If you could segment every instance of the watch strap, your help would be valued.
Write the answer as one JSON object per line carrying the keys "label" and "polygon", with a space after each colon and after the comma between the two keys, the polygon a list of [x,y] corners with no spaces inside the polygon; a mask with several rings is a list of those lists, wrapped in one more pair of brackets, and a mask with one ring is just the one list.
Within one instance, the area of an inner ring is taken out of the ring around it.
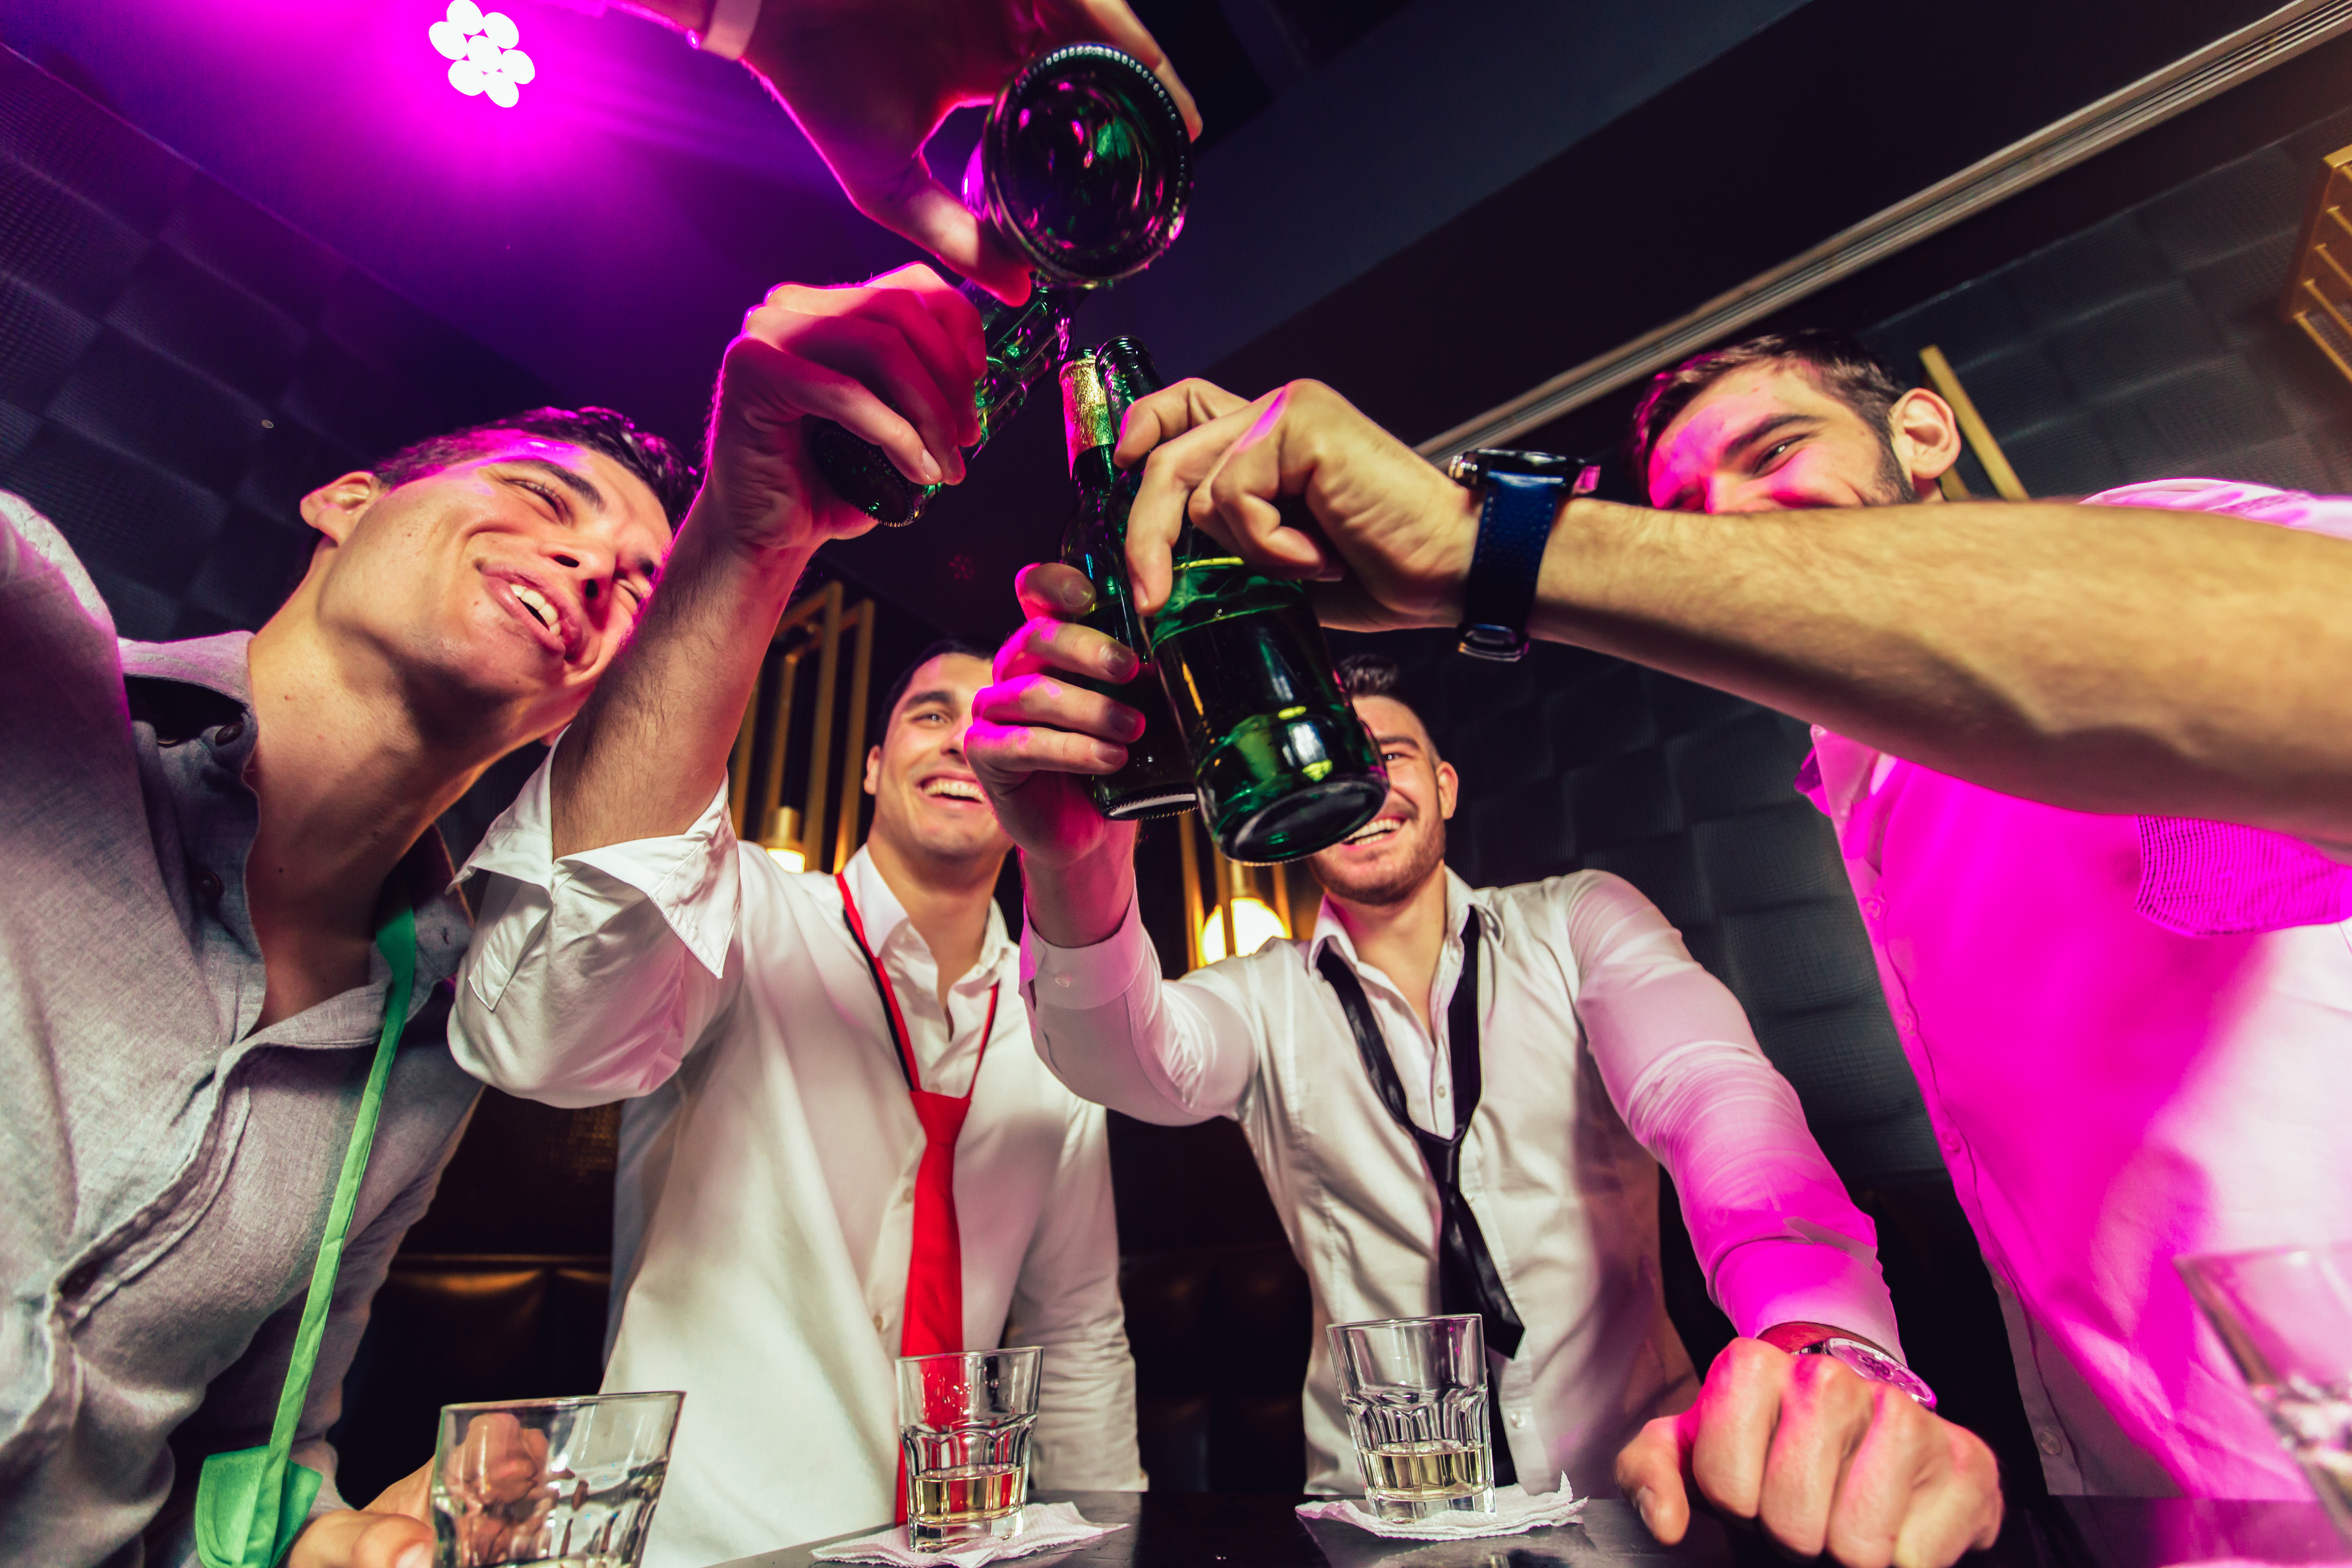
{"label": "watch strap", "polygon": [[1483,502],[1472,563],[1465,586],[1465,607],[1459,643],[1461,653],[1491,660],[1514,663],[1525,653],[1526,628],[1534,602],[1542,559],[1559,508],[1570,486],[1568,476],[1488,471],[1482,476]]}

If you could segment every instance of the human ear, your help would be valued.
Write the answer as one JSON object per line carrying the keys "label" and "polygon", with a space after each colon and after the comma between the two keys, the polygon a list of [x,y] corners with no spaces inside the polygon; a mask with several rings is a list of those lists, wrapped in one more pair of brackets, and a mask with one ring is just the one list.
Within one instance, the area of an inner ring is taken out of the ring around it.
{"label": "human ear", "polygon": [[299,513],[307,524],[339,545],[344,543],[359,517],[385,491],[373,474],[364,471],[351,471],[303,497],[299,504]]}
{"label": "human ear", "polygon": [[1890,440],[1895,457],[1918,494],[1926,495],[1957,461],[1961,452],[1961,436],[1952,407],[1931,390],[1915,389],[1898,400],[1890,413]]}
{"label": "human ear", "polygon": [[1454,816],[1458,796],[1458,774],[1450,763],[1440,761],[1435,771],[1439,802],[1442,817],[1450,821]]}
{"label": "human ear", "polygon": [[863,778],[863,789],[866,795],[877,795],[883,752],[879,745],[869,747]]}

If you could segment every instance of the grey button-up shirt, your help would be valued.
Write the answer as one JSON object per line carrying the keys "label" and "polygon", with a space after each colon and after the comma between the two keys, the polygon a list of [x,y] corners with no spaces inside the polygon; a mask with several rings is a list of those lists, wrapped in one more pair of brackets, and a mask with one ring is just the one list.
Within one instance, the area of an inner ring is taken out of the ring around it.
{"label": "grey button-up shirt", "polygon": [[[193,1561],[186,1518],[204,1455],[265,1442],[387,997],[389,968],[376,954],[370,983],[260,1030],[264,965],[245,900],[245,862],[257,829],[257,798],[241,779],[256,738],[244,632],[163,645],[119,640],[88,579],[51,527],[17,498],[0,493],[0,1561],[58,1567]],[[417,910],[418,977],[293,1457],[332,1476],[333,1456],[322,1435],[339,1412],[340,1385],[399,1238],[424,1209],[478,1092],[446,1047],[450,981],[469,934],[437,836],[426,834],[398,873]]]}

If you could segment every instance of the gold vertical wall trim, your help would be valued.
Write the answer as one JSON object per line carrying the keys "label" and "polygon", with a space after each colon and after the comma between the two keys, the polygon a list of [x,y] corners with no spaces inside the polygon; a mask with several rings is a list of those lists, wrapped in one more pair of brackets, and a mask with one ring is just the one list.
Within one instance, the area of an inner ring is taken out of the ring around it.
{"label": "gold vertical wall trim", "polygon": [[810,870],[832,871],[839,867],[821,852],[825,843],[824,830],[830,766],[835,694],[838,673],[843,593],[839,581],[828,582],[819,598],[822,609],[822,630],[807,799],[803,822]]}
{"label": "gold vertical wall trim", "polygon": [[1236,937],[1234,905],[1244,884],[1244,871],[1232,862],[1213,844],[1212,851],[1217,880],[1218,906],[1225,956],[1236,956]]}
{"label": "gold vertical wall trim", "polygon": [[761,808],[754,825],[756,839],[764,845],[782,836],[783,830],[782,800],[798,683],[799,665],[805,652],[805,642],[781,655],[770,704],[771,745],[761,795]]}
{"label": "gold vertical wall trim", "polygon": [[1179,818],[1179,843],[1184,908],[1184,926],[1187,972],[1202,967],[1201,929],[1204,913],[1196,838],[1198,830],[1197,818],[1190,813]]}
{"label": "gold vertical wall trim", "polygon": [[1273,891],[1275,895],[1275,910],[1286,936],[1296,936],[1297,933],[1292,918],[1292,904],[1289,886],[1290,862],[1281,862],[1272,868]]}
{"label": "gold vertical wall trim", "polygon": [[857,847],[866,746],[865,731],[869,688],[875,615],[875,602],[868,599],[852,609],[845,619],[856,622],[856,637],[852,661],[847,703],[846,733],[842,766],[841,796],[834,860],[835,867],[845,865]]}
{"label": "gold vertical wall trim", "polygon": [[2020,502],[2029,499],[2029,496],[1940,348],[1931,344],[1920,350],[1920,358],[1936,390],[1952,406],[1964,435],[1998,495],[2003,500]]}

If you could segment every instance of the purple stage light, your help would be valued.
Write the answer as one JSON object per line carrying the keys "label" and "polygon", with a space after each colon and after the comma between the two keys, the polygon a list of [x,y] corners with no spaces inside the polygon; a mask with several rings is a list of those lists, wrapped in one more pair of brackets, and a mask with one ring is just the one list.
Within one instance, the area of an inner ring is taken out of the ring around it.
{"label": "purple stage light", "polygon": [[519,102],[520,87],[535,79],[535,62],[518,47],[520,32],[514,21],[502,12],[483,13],[474,0],[451,0],[444,19],[430,26],[427,36],[436,49],[451,62],[447,77],[453,88],[468,96],[485,96],[500,108],[513,108]]}

